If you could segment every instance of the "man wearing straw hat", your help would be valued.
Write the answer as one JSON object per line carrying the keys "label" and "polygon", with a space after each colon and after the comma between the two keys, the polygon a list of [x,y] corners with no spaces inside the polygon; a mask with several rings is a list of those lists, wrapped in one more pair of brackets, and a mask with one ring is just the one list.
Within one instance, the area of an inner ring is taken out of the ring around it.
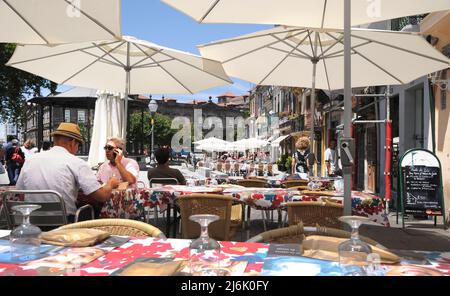
{"label": "man wearing straw hat", "polygon": [[[89,199],[90,198],[103,202],[110,198],[112,190],[118,186],[119,182],[116,178],[112,178],[102,186],[99,183],[94,173],[86,162],[75,156],[79,148],[80,144],[84,143],[79,126],[73,123],[62,122],[59,126],[52,134],[54,141],[54,147],[47,151],[44,151],[27,160],[24,165],[17,184],[18,189],[25,190],[54,190],[61,194],[64,200],[69,220],[72,220],[76,211],[76,201],[80,188]],[[26,200],[52,201],[53,197],[37,196],[29,197]]]}

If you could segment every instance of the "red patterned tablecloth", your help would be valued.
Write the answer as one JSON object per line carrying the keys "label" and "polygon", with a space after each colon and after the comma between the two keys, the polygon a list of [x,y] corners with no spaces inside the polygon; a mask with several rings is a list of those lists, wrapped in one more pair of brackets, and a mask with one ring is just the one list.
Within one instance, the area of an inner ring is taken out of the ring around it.
{"label": "red patterned tablecloth", "polygon": [[[82,248],[65,248],[44,258],[22,264],[0,263],[0,276],[39,276],[46,275],[85,276],[108,276],[138,259],[147,258],[165,258],[173,260],[187,260],[189,256],[189,248],[190,240],[147,238],[133,238],[127,242],[116,248],[103,248],[99,246]],[[406,251],[408,256],[401,259],[401,263],[396,265],[382,265],[382,271],[387,275],[450,275],[450,252],[416,252]],[[238,242],[226,242],[220,242],[221,248],[221,262],[227,262],[231,266],[235,263],[244,263],[244,269],[234,270],[234,275],[248,276],[259,275],[263,272],[265,260],[271,258],[268,256],[269,244]],[[296,266],[294,259],[299,257],[292,257],[293,264],[284,266],[284,268],[294,268],[289,275],[296,276],[295,270],[300,271],[302,275],[317,275],[315,268],[306,269],[314,262],[319,266],[325,261],[313,259],[307,265]],[[411,252],[414,258],[408,258]],[[288,262],[290,257],[285,257]]]}

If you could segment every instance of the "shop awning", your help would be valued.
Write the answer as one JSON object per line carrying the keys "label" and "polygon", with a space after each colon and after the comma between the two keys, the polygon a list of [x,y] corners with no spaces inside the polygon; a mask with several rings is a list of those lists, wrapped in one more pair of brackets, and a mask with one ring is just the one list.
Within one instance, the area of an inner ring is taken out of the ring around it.
{"label": "shop awning", "polygon": [[285,136],[281,136],[279,137],[271,143],[271,146],[274,147],[280,146],[280,143],[290,137],[290,135],[283,135]]}

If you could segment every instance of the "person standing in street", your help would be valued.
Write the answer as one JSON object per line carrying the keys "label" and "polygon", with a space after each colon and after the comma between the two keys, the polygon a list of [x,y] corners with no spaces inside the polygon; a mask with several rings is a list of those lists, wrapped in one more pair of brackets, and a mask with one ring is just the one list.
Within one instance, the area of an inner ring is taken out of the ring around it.
{"label": "person standing in street", "polygon": [[337,144],[336,140],[332,139],[334,140],[330,140],[329,145],[325,152],[325,160],[327,171],[327,175],[330,177],[335,177],[341,175],[341,171],[339,167],[339,160],[338,153],[336,149]]}

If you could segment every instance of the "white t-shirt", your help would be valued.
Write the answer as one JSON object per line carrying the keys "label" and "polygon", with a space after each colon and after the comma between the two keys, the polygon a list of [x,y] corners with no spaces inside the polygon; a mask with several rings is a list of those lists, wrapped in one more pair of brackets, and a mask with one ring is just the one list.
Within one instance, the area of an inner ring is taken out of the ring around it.
{"label": "white t-shirt", "polygon": [[329,161],[331,170],[331,173],[335,173],[338,170],[339,166],[338,161],[338,157],[337,150],[335,149],[327,148],[325,152],[325,161]]}
{"label": "white t-shirt", "polygon": [[[59,146],[55,146],[49,150],[35,154],[25,162],[16,185],[19,190],[52,190],[61,194],[65,203],[68,215],[77,213],[76,202],[80,188],[86,196],[98,190],[101,186],[87,162],[69,153],[65,148]],[[27,201],[54,201],[55,197],[50,196],[30,195],[25,197]]]}

